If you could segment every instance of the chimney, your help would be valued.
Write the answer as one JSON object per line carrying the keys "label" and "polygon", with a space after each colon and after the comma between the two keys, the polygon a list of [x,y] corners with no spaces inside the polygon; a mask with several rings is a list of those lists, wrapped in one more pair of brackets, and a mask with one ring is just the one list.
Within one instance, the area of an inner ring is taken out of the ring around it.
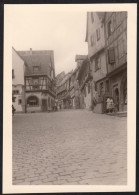
{"label": "chimney", "polygon": [[30,55],[32,55],[32,48],[30,48]]}

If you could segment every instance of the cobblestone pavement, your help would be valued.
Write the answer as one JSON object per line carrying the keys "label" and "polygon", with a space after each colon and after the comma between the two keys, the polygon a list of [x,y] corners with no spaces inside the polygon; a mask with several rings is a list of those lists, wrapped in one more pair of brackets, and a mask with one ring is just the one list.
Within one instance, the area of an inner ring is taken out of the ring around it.
{"label": "cobblestone pavement", "polygon": [[104,115],[99,114],[95,114],[90,111],[76,110],[71,110],[67,111],[63,111],[51,113],[16,114],[13,118],[13,184],[24,185],[34,184],[37,185],[74,185],[83,185],[87,184],[92,185],[121,185],[126,184],[127,180],[127,119]]}

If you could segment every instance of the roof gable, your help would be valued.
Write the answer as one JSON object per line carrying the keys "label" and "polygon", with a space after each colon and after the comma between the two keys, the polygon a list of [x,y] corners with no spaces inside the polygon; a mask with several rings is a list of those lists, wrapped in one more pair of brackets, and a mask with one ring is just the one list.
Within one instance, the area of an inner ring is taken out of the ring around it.
{"label": "roof gable", "polygon": [[46,75],[51,76],[50,74],[50,70],[53,69],[54,71],[54,63],[53,65],[54,60],[53,55],[53,51],[49,50],[48,51],[46,50],[41,50],[35,51],[29,50],[31,51],[18,51],[19,55],[23,58],[28,67],[27,66],[26,73],[24,74],[29,75],[33,74],[33,67],[35,66],[39,66],[39,74],[43,74]]}

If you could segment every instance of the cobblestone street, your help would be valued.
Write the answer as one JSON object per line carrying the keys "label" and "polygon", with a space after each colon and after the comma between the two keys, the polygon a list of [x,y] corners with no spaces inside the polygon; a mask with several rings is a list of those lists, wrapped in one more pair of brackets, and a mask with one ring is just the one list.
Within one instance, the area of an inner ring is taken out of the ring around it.
{"label": "cobblestone street", "polygon": [[87,184],[92,185],[122,185],[127,183],[127,119],[124,117],[109,116],[101,114],[95,114],[90,111],[80,110],[67,110],[63,111],[48,113],[15,114],[13,118],[13,184],[24,185],[32,184],[35,185],[83,185]]}

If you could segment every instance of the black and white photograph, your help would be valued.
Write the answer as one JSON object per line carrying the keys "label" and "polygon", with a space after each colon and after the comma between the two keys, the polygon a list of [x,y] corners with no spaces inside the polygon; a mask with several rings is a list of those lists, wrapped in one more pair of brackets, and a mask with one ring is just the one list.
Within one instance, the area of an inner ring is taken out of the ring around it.
{"label": "black and white photograph", "polygon": [[[133,30],[136,30],[136,4],[121,6],[119,10],[116,6],[105,5],[103,9],[99,9],[92,4],[85,7],[78,5],[68,6],[63,7],[59,5],[25,5],[15,4],[15,5],[5,5],[5,37],[5,45],[8,44],[6,52],[10,53],[9,63],[4,70],[7,75],[9,90],[6,90],[6,98],[8,95],[9,103],[5,106],[5,110],[9,105],[9,117],[8,119],[11,123],[9,140],[5,141],[5,145],[8,143],[10,155],[5,154],[5,161],[10,162],[10,185],[15,189],[19,187],[33,187],[66,186],[71,187],[94,186],[100,187],[120,186],[119,188],[123,189],[130,184],[130,181],[135,182],[135,166],[130,166],[135,160],[135,123],[135,119],[132,124],[134,128],[128,128],[129,117],[135,114],[133,110],[129,111],[130,107],[129,104],[133,102],[132,108],[135,108],[134,103],[136,102],[133,84],[135,77],[131,80],[129,65],[133,67],[133,74],[136,67],[135,46],[128,48],[131,43],[135,43],[135,32],[129,32],[129,28],[128,24],[132,26],[133,21]],[[131,61],[131,50],[135,51]],[[131,88],[133,97],[128,95]],[[131,180],[129,178],[129,173],[132,173]],[[135,183],[132,186],[132,191],[134,188]],[[134,13],[132,16],[131,7]],[[6,182],[6,175],[3,180]]]}

